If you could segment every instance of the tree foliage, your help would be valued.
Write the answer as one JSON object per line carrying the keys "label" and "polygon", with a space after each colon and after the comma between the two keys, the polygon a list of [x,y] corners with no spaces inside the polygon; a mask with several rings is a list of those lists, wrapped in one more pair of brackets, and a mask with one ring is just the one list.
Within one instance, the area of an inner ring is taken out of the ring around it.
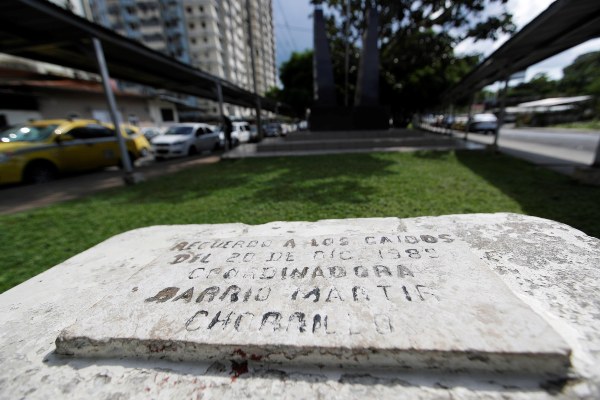
{"label": "tree foliage", "polygon": [[313,52],[310,50],[302,52],[293,52],[289,60],[283,63],[279,69],[280,79],[284,89],[273,88],[267,93],[267,97],[273,98],[284,103],[289,106],[298,117],[303,117],[306,113],[306,109],[312,104],[313,98]]}
{"label": "tree foliage", "polygon": [[428,0],[350,0],[349,30],[346,26],[346,0],[326,0],[324,3],[334,65],[334,71],[338,88],[338,98],[342,98],[344,93],[344,52],[346,41],[350,42],[350,100],[354,94],[362,35],[366,29],[367,9],[376,6],[380,14],[379,39],[380,47],[381,103],[391,106],[395,113],[408,114],[428,108],[436,103],[440,94],[463,77],[480,59],[475,55],[459,57],[454,54],[454,47],[463,40],[496,39],[500,33],[514,33],[515,27],[505,6],[506,0],[462,0],[450,1]]}
{"label": "tree foliage", "polygon": [[565,94],[574,95],[591,95],[600,96],[600,51],[588,53],[578,56],[572,64],[563,69],[563,77],[560,84]]}
{"label": "tree foliage", "polygon": [[[345,91],[345,48],[349,45],[349,92],[350,106],[354,97],[363,32],[365,32],[368,8],[376,6],[380,14],[379,38],[380,54],[380,85],[381,103],[390,106],[394,112],[406,115],[429,108],[436,104],[441,93],[460,80],[480,59],[475,55],[459,57],[454,54],[454,46],[466,39],[477,40],[497,38],[499,34],[515,32],[512,17],[506,10],[506,0],[462,0],[450,1],[428,0],[350,0],[350,12],[346,18],[346,0],[313,0],[313,3],[323,3],[339,103],[344,105]],[[312,98],[312,62],[296,53],[281,67],[281,80],[284,86],[278,97],[298,110],[311,106]],[[289,76],[296,73],[300,74],[298,80]],[[305,71],[301,71],[300,65],[304,65]],[[311,82],[307,81],[309,71]]]}

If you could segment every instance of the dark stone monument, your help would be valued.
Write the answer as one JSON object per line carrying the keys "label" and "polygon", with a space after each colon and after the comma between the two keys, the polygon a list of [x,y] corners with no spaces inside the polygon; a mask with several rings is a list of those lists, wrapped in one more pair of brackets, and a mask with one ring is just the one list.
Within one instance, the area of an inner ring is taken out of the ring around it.
{"label": "dark stone monument", "polygon": [[343,107],[337,106],[331,58],[326,35],[322,8],[317,4],[314,14],[314,66],[315,100],[309,119],[311,131],[359,130],[388,129],[389,125],[389,110],[385,107],[379,105],[379,65],[378,34],[379,16],[376,7],[370,7],[367,12],[368,17],[367,28],[363,38],[363,42],[354,107]]}
{"label": "dark stone monument", "polygon": [[379,16],[376,8],[370,8],[367,12],[367,28],[363,38],[363,44],[358,73],[357,85],[354,102],[355,106],[375,106],[379,104],[379,54],[377,41],[378,35]]}
{"label": "dark stone monument", "polygon": [[331,56],[329,48],[329,44],[325,30],[325,23],[322,9],[318,5],[314,12],[314,55],[313,60],[314,82],[314,104],[317,106],[336,106],[336,99],[335,86]]}

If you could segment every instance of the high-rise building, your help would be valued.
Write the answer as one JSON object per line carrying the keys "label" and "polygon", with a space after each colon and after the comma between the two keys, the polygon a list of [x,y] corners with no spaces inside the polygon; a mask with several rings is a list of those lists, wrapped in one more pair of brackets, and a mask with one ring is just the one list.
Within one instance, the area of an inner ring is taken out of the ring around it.
{"label": "high-rise building", "polygon": [[[250,42],[247,16],[249,9],[255,57],[257,93],[263,95],[276,84],[275,48],[273,20],[272,0],[87,0],[94,21],[112,29],[128,37],[141,42],[150,47],[249,90],[253,90],[253,78],[250,51]],[[218,115],[218,107],[215,102],[199,99],[198,104],[206,116],[211,117]],[[250,111],[227,105],[224,112],[231,115],[248,115]]]}

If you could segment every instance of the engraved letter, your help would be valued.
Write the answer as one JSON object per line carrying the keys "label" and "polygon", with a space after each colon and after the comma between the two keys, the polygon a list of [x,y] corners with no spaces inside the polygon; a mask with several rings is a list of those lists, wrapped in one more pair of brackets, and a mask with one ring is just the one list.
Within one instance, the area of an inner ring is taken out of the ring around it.
{"label": "engraved letter", "polygon": [[[276,272],[277,271],[273,268],[269,267],[264,267],[263,269],[263,273],[260,279],[271,279],[275,276]],[[268,270],[272,270],[272,274],[269,275],[267,272]]]}
{"label": "engraved letter", "polygon": [[220,315],[221,315],[221,311],[219,311],[214,317],[208,326],[208,329],[212,329],[217,323],[221,323],[223,330],[229,324],[230,320],[230,318],[233,313],[231,312],[224,318],[226,319],[219,319]]}
{"label": "engraved letter", "polygon": [[358,277],[367,277],[368,275],[368,271],[365,267],[361,266],[358,266],[354,268],[355,275]]}
{"label": "engraved letter", "polygon": [[198,330],[200,327],[199,321],[196,325],[194,323],[196,319],[199,315],[208,316],[208,312],[204,310],[199,310],[201,311],[196,312],[193,316],[186,321],[185,326],[186,330],[190,331],[194,331]]}
{"label": "engraved letter", "polygon": [[[200,271],[204,271],[206,269],[201,267],[200,267],[198,268],[194,268],[196,269],[192,270],[188,277],[190,279],[195,279],[199,277],[199,275]],[[196,274],[197,270],[199,272]]]}
{"label": "engraved letter", "polygon": [[410,270],[410,269],[403,265],[398,265],[397,268],[398,277],[403,278],[407,276],[409,276],[414,277],[413,273]]}
{"label": "engraved letter", "polygon": [[359,286],[354,286],[352,289],[353,297],[354,301],[358,301],[358,293],[359,289],[362,295],[365,300],[369,301],[369,297],[367,291],[363,288]]}
{"label": "engraved letter", "polygon": [[194,291],[193,287],[192,287],[180,295],[173,299],[173,302],[183,299],[186,303],[189,303],[193,297],[193,291]]}
{"label": "engraved letter", "polygon": [[[327,297],[326,302],[331,302],[332,297],[334,300],[336,298],[340,300],[340,301],[344,301],[343,299],[336,288],[334,287],[331,288],[330,291]],[[332,296],[333,294],[333,297]]]}
{"label": "engraved letter", "polygon": [[[273,331],[277,331],[281,329],[281,326],[279,322],[281,318],[281,314],[277,312],[268,312],[263,315],[261,325],[258,331],[262,330],[266,323],[269,322],[271,323],[273,327]],[[268,321],[271,320],[273,321]]]}
{"label": "engraved letter", "polygon": [[232,292],[230,298],[230,302],[237,302],[238,300],[238,295],[240,291],[239,287],[235,285],[230,285],[220,297],[221,298],[218,299],[223,300],[228,296],[230,291]]}
{"label": "engraved letter", "polygon": [[207,302],[212,302],[221,289],[217,286],[213,286],[206,289],[202,292],[201,293],[195,301],[199,303],[203,301],[205,296],[208,296]]}
{"label": "engraved letter", "polygon": [[186,241],[182,242],[181,242],[175,245],[170,249],[171,251],[176,250],[183,251],[188,244],[188,242],[184,242]]}
{"label": "engraved letter", "polygon": [[154,296],[146,299],[145,302],[157,302],[162,303],[167,301],[174,297],[179,290],[179,288],[175,287],[168,287],[161,290]]}
{"label": "engraved letter", "polygon": [[388,316],[384,314],[376,314],[374,317],[374,321],[376,328],[377,332],[381,334],[387,334],[393,332],[393,327],[390,320],[389,316]]}
{"label": "engraved letter", "polygon": [[177,256],[176,254],[174,261],[173,261],[169,264],[177,264],[182,262],[190,258],[191,255],[189,254],[178,254]]}
{"label": "engraved letter", "polygon": [[392,275],[388,267],[383,265],[375,265],[374,268],[375,273],[378,278],[380,278],[383,272],[384,274],[388,276],[392,276]]}
{"label": "engraved letter", "polygon": [[294,312],[289,318],[289,323],[287,328],[286,331],[289,331],[289,329],[293,320],[296,319],[298,320],[298,324],[299,324],[298,328],[301,333],[305,332],[306,328],[305,314],[301,312]]}
{"label": "engraved letter", "polygon": [[263,297],[261,297],[261,295],[262,291],[266,288],[261,288],[259,289],[257,295],[256,293],[255,300],[258,301],[264,301],[268,299],[271,292],[271,288],[269,287],[267,287],[268,290],[265,296]]}
{"label": "engraved letter", "polygon": [[332,266],[334,267],[329,267],[330,275],[330,276],[334,278],[338,278],[346,276],[346,272],[344,268],[342,267],[336,266]]}
{"label": "engraved letter", "polygon": [[252,320],[255,315],[249,312],[245,312],[241,314],[236,318],[234,325],[235,330],[239,332],[240,330],[240,325],[242,320],[245,315],[250,315]]}
{"label": "engraved letter", "polygon": [[308,267],[304,267],[301,273],[298,269],[294,268],[290,274],[290,278],[304,278],[307,273],[309,268]]}

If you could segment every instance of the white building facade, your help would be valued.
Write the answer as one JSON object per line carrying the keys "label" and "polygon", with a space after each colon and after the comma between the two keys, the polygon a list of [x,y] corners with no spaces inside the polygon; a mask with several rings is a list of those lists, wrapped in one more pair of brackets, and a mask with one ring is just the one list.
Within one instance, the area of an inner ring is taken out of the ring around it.
{"label": "white building facade", "polygon": [[[272,0],[87,0],[86,9],[90,10],[93,20],[137,41],[209,73],[220,77],[252,92],[254,88],[250,48],[250,40],[247,16],[249,9],[256,69],[256,87],[258,94],[263,95],[270,89],[276,86],[277,79]],[[217,118],[219,114],[218,103],[204,99],[197,99],[204,118]],[[234,117],[250,117],[253,111],[235,106],[225,105],[224,113]]]}

